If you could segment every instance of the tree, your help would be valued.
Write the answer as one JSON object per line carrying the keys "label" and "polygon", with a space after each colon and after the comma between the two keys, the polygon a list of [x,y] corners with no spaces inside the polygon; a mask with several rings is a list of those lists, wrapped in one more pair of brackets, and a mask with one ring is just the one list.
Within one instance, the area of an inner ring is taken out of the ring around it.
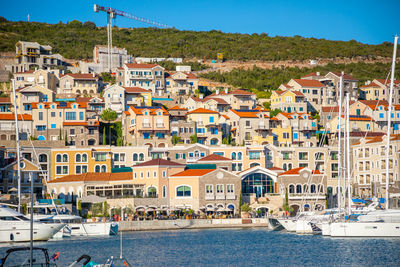
{"label": "tree", "polygon": [[64,136],[65,146],[68,146],[68,141],[67,132],[65,132],[65,138]]}
{"label": "tree", "polygon": [[79,200],[77,204],[77,209],[78,211],[80,216],[81,216],[81,212],[82,208],[81,204],[81,200]]}
{"label": "tree", "polygon": [[106,129],[104,126],[103,128],[102,143],[104,145],[106,145]]}
{"label": "tree", "polygon": [[288,190],[289,189],[285,188],[285,201],[282,207],[283,210],[287,212],[289,212],[289,208],[288,197]]}
{"label": "tree", "polygon": [[62,140],[62,131],[60,127],[59,131],[59,135],[58,140]]}
{"label": "tree", "polygon": [[280,110],[281,109],[273,109],[275,110],[271,110],[270,113],[270,118],[274,117],[278,114],[284,111]]}
{"label": "tree", "polygon": [[173,135],[171,139],[172,144],[175,145],[180,142],[181,138],[176,135]]}
{"label": "tree", "polygon": [[248,203],[245,203],[241,205],[241,212],[251,212],[252,209]]}
{"label": "tree", "polygon": [[198,142],[197,133],[193,134],[195,135],[190,136],[191,143],[193,144]]}
{"label": "tree", "polygon": [[109,145],[111,145],[111,125],[110,125],[112,121],[115,121],[118,117],[118,116],[117,112],[109,108],[104,110],[103,109],[102,115],[101,113],[100,117],[103,121],[107,121],[107,125],[109,130]]}

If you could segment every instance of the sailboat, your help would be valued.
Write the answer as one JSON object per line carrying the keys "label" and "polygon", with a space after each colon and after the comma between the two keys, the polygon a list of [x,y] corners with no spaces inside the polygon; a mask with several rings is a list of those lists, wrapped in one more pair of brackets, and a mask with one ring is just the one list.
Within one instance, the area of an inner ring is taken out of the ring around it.
{"label": "sailboat", "polygon": [[390,137],[391,126],[391,115],[392,109],[393,87],[396,58],[398,36],[395,36],[394,43],[393,59],[392,64],[391,77],[389,97],[388,120],[386,140],[386,198],[385,200],[386,206],[384,210],[377,210],[369,212],[367,214],[359,216],[357,221],[341,222],[334,222],[330,224],[330,235],[333,237],[400,237],[400,210],[389,210],[389,151],[391,136]]}

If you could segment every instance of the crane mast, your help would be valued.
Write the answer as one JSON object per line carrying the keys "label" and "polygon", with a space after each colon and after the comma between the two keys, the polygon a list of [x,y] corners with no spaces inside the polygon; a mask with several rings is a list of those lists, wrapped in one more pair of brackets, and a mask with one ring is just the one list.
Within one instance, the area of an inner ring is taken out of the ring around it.
{"label": "crane mast", "polygon": [[109,7],[105,7],[95,4],[94,5],[94,12],[98,13],[100,11],[106,12],[107,14],[107,38],[108,44],[107,42],[108,54],[108,69],[110,73],[111,71],[111,62],[112,56],[111,58],[112,42],[112,19],[116,18],[116,16],[121,16],[151,25],[162,28],[170,28],[170,26],[144,18],[138,17],[129,13],[122,11]]}

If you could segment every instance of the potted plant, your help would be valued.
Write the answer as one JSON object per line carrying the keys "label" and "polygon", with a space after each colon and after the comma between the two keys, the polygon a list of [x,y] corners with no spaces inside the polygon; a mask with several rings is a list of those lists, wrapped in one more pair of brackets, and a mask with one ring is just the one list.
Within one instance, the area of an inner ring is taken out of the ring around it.
{"label": "potted plant", "polygon": [[250,217],[250,213],[252,209],[249,205],[248,203],[244,203],[241,207],[241,217],[244,218],[248,218]]}

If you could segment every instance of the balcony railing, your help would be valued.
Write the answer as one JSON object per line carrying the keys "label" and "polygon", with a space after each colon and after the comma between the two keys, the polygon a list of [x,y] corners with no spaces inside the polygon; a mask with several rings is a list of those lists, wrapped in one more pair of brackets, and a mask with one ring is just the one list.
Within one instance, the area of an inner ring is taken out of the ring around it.
{"label": "balcony railing", "polygon": [[145,128],[150,128],[150,123],[142,123],[142,127]]}
{"label": "balcony railing", "polygon": [[205,195],[205,199],[208,200],[214,200],[215,198],[213,193],[209,194],[206,193]]}
{"label": "balcony railing", "polygon": [[156,127],[159,128],[164,128],[165,127],[164,123],[156,123]]}

